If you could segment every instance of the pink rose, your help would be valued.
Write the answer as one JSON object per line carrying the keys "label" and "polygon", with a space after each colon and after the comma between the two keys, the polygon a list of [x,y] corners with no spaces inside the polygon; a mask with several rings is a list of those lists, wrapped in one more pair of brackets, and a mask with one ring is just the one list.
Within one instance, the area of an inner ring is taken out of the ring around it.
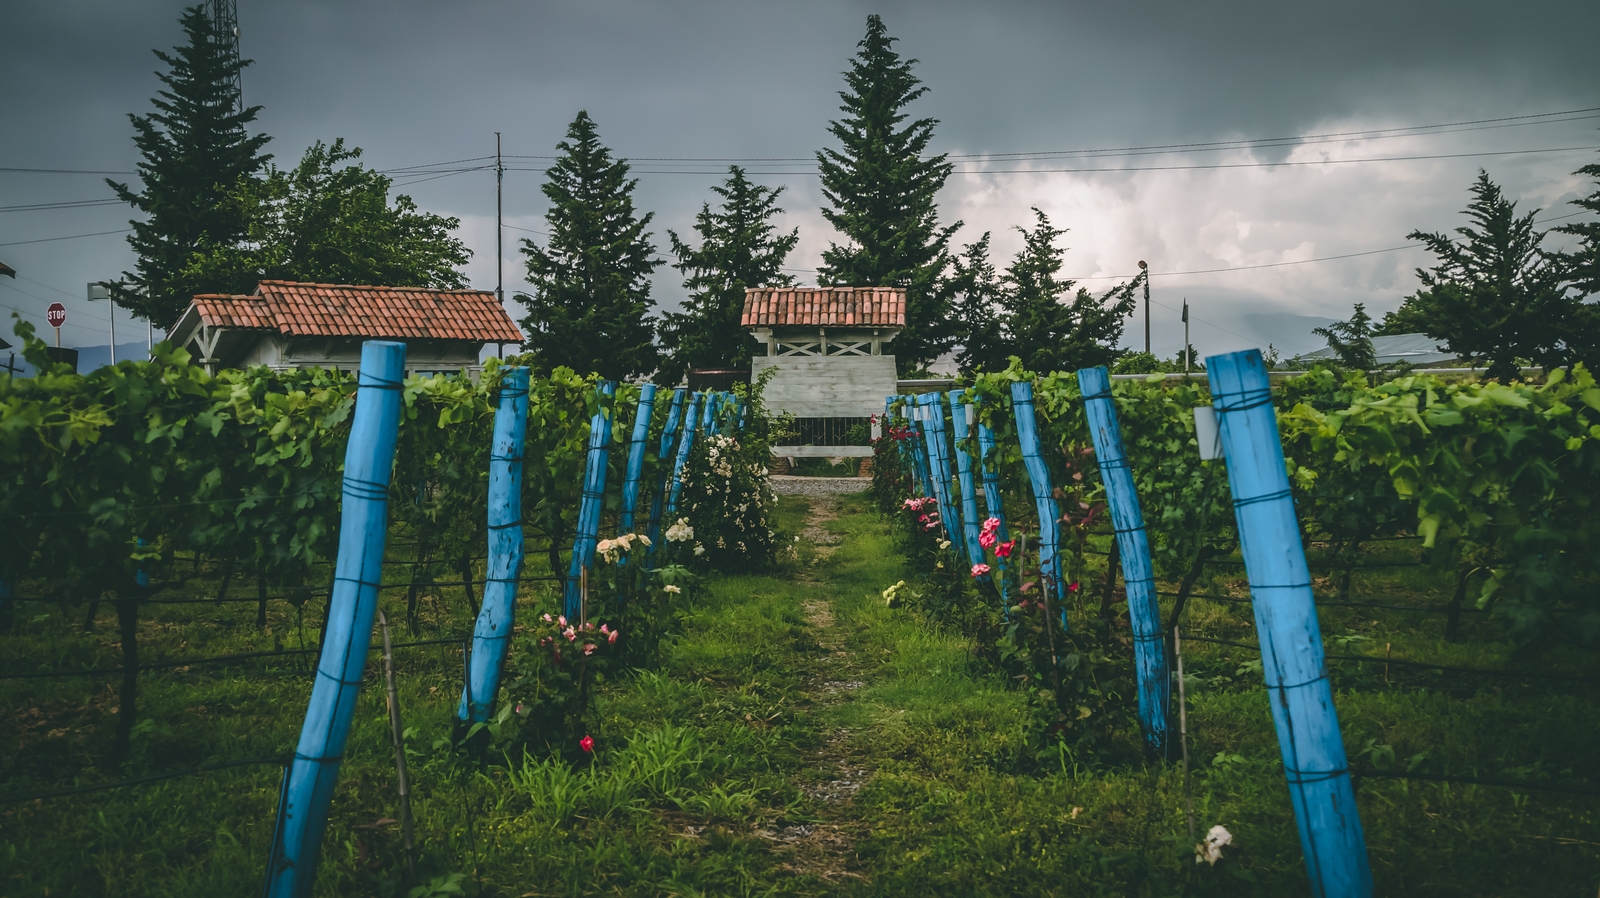
{"label": "pink rose", "polygon": [[595,644],[589,643],[583,647],[583,654],[586,656],[592,655],[597,647]]}
{"label": "pink rose", "polygon": [[576,630],[569,626],[563,631],[563,635],[568,638],[569,642],[575,641],[576,637]]}
{"label": "pink rose", "polygon": [[594,741],[592,738],[586,735],[579,742],[580,747],[585,753],[589,753],[593,751]]}
{"label": "pink rose", "polygon": [[975,578],[989,574],[991,570],[989,565],[980,563],[972,566],[971,571],[971,576]]}
{"label": "pink rose", "polygon": [[1016,544],[1014,540],[995,546],[995,553],[998,558],[1005,558],[1010,557],[1014,550]]}
{"label": "pink rose", "polygon": [[986,533],[991,533],[997,531],[1001,523],[998,517],[990,517],[982,524],[982,531]]}
{"label": "pink rose", "polygon": [[619,631],[611,631],[607,638],[608,643],[615,643],[619,635]]}
{"label": "pink rose", "polygon": [[980,535],[979,542],[982,547],[986,549],[993,548],[997,541],[997,537],[993,531],[985,529]]}

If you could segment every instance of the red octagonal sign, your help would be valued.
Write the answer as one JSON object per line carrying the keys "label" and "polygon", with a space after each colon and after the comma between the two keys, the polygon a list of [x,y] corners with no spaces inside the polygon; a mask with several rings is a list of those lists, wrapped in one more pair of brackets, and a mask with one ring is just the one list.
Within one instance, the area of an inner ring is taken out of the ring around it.
{"label": "red octagonal sign", "polygon": [[60,328],[64,323],[66,316],[66,311],[64,306],[58,302],[54,302],[47,308],[47,321],[54,327]]}

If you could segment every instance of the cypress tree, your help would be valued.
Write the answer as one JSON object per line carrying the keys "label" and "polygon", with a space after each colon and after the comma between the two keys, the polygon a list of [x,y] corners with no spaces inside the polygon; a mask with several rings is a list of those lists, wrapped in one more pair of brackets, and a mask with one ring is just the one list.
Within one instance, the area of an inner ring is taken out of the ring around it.
{"label": "cypress tree", "polygon": [[731,368],[748,366],[758,343],[740,324],[746,287],[792,287],[795,278],[781,272],[782,263],[798,241],[798,228],[782,235],[769,220],[783,212],[776,202],[784,188],[769,188],[750,183],[741,167],[730,166],[728,180],[712,189],[723,201],[716,211],[704,204],[693,225],[701,240],[698,248],[687,245],[674,231],[667,231],[677,260],[672,266],[686,276],[683,284],[690,294],[681,313],[665,313],[661,327],[662,343],[668,354],[658,380],[675,385],[689,368]]}
{"label": "cypress tree", "polygon": [[850,241],[846,245],[832,244],[824,253],[818,281],[823,285],[904,287],[907,291],[906,326],[893,345],[902,372],[921,368],[954,342],[943,275],[950,263],[949,239],[961,223],[940,228],[934,199],[952,170],[944,154],[923,158],[937,121],[928,117],[906,124],[905,108],[928,90],[911,72],[916,59],[900,59],[879,15],[868,17],[868,31],[844,76],[848,90],[840,92],[844,119],[830,122],[829,132],[841,143],[840,151],[829,148],[818,152],[823,193],[831,207],[822,209],[822,215]]}
{"label": "cypress tree", "polygon": [[1012,336],[1013,353],[1020,357],[1024,366],[1037,372],[1074,371],[1080,368],[1114,363],[1123,352],[1117,348],[1127,318],[1136,308],[1135,288],[1142,282],[1137,278],[1097,298],[1081,287],[1074,292],[1076,281],[1058,279],[1065,250],[1054,244],[1066,231],[1052,227],[1045,213],[1034,207],[1038,225],[1032,230],[1017,226],[1026,243],[1002,278],[1006,293],[1007,328]]}
{"label": "cypress tree", "polygon": [[595,122],[581,110],[557,147],[563,153],[548,171],[542,191],[552,204],[544,216],[550,233],[546,246],[523,240],[532,295],[519,294],[514,298],[528,306],[528,315],[521,321],[528,336],[524,347],[537,355],[533,365],[545,372],[562,365],[582,374],[595,372],[611,380],[651,373],[659,364],[653,339],[655,320],[647,315],[651,305],[649,276],[664,260],[658,259],[646,229],[654,213],[636,216],[631,196],[638,179],[629,179],[627,161],[612,158],[609,149],[600,143]]}
{"label": "cypress tree", "polygon": [[[1580,244],[1577,251],[1556,253],[1552,255],[1565,269],[1567,282],[1580,293],[1586,295],[1600,295],[1600,219],[1560,225],[1555,231],[1579,238]],[[1575,174],[1587,175],[1596,179],[1595,190],[1590,195],[1571,201],[1571,204],[1600,216],[1600,164],[1590,164],[1579,169]]]}
{"label": "cypress tree", "polygon": [[136,315],[164,328],[172,326],[196,294],[217,289],[186,270],[197,246],[234,244],[247,234],[246,212],[229,196],[242,180],[252,177],[271,157],[259,152],[271,138],[262,134],[247,136],[246,126],[255,120],[260,105],[240,110],[235,77],[250,61],[240,61],[230,53],[231,37],[217,33],[211,19],[199,5],[184,10],[181,20],[188,42],[170,54],[152,51],[171,71],[155,73],[165,86],[151,102],[157,111],[144,116],[129,114],[142,158],[137,167],[143,188],[137,193],[124,184],[106,180],[119,197],[147,217],[130,222],[134,232],[127,239],[138,256],[135,272],[123,272],[124,287],[114,289],[113,300]]}

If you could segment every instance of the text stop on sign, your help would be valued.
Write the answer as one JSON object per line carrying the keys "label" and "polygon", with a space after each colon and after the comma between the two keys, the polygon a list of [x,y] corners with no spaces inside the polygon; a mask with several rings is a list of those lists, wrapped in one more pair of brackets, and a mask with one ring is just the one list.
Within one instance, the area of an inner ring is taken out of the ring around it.
{"label": "text stop on sign", "polygon": [[58,328],[63,325],[66,317],[66,311],[64,306],[60,302],[55,302],[50,305],[47,310],[47,319],[50,325]]}

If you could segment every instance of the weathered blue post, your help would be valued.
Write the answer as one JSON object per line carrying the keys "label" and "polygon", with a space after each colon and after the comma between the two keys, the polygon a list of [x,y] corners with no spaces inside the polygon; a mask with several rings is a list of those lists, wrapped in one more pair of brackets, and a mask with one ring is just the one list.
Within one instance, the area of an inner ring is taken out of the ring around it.
{"label": "weathered blue post", "polygon": [[679,424],[686,392],[685,388],[675,388],[674,393],[660,439],[657,463],[660,471],[652,498],[648,536],[651,541],[646,554],[647,559],[652,559],[661,536],[661,521],[663,509],[673,473],[672,462]]}
{"label": "weathered blue post", "polygon": [[911,440],[913,460],[922,496],[938,498],[935,494],[927,451],[924,422],[926,415],[915,394],[904,396],[909,428],[915,437]]}
{"label": "weathered blue post", "polygon": [[1206,364],[1236,516],[1242,554],[1250,584],[1264,676],[1314,898],[1365,898],[1373,892],[1371,873],[1326,666],[1309,573],[1291,492],[1267,373],[1259,349],[1209,357]]}
{"label": "weathered blue post", "polygon": [[613,381],[600,381],[597,385],[598,409],[592,418],[577,530],[565,588],[564,605],[565,615],[571,620],[582,619],[583,583],[584,572],[591,566],[597,541],[600,515],[602,510],[612,426],[612,411],[607,400],[614,396],[616,385]]}
{"label": "weathered blue post", "polygon": [[619,534],[631,532],[637,504],[645,454],[645,446],[652,417],[654,400],[658,388],[653,384],[646,384],[641,387],[632,433],[618,527]]}
{"label": "weathered blue post", "polygon": [[476,621],[458,719],[467,724],[487,722],[494,703],[514,621],[515,601],[525,555],[522,507],[522,487],[529,393],[529,370],[524,367],[510,367],[500,381],[490,458],[487,510],[489,555],[482,602]]}
{"label": "weathered blue post", "polygon": [[[969,429],[967,417],[969,407],[964,400],[965,391],[958,389],[949,392],[952,414],[952,425],[955,439],[954,446],[958,485],[961,493],[961,527],[968,563],[977,564],[985,559],[984,551],[979,541],[981,523],[978,516],[975,485],[970,456],[963,446],[969,435]],[[988,580],[990,575],[984,575],[982,579]]]}
{"label": "weathered blue post", "polygon": [[953,537],[952,546],[958,559],[966,557],[960,544],[961,532],[961,521],[959,509],[951,499],[949,487],[950,471],[944,438],[942,393],[927,393],[918,397],[918,405],[923,415],[923,431],[933,496],[937,501],[941,518],[947,535]]}
{"label": "weathered blue post", "polygon": [[672,470],[671,478],[669,483],[666,510],[668,517],[676,513],[682,490],[681,475],[692,449],[699,417],[700,404],[705,396],[702,392],[697,392],[692,395],[685,417],[685,422]]}
{"label": "weathered blue post", "polygon": [[312,892],[321,839],[346,742],[370,643],[381,580],[387,521],[387,499],[397,439],[405,348],[400,342],[367,341],[363,344],[356,406],[346,454],[339,544],[325,641],[295,757],[285,776],[267,872],[267,898],[307,898]]}
{"label": "weathered blue post", "polygon": [[[1065,596],[1066,585],[1063,581],[1058,555],[1060,510],[1053,496],[1054,489],[1047,465],[1042,457],[1035,414],[1032,382],[1020,381],[1011,385],[1014,418],[1017,426],[1020,448],[1033,490],[1040,527],[1039,537],[1040,571],[1051,579],[1057,600]],[[1063,625],[1066,609],[1062,609]]]}
{"label": "weathered blue post", "polygon": [[1078,370],[1077,376],[1118,546],[1134,642],[1139,717],[1147,749],[1157,758],[1168,758],[1172,749],[1169,721],[1171,685],[1149,544],[1135,483],[1124,450],[1108,372],[1105,366]]}

